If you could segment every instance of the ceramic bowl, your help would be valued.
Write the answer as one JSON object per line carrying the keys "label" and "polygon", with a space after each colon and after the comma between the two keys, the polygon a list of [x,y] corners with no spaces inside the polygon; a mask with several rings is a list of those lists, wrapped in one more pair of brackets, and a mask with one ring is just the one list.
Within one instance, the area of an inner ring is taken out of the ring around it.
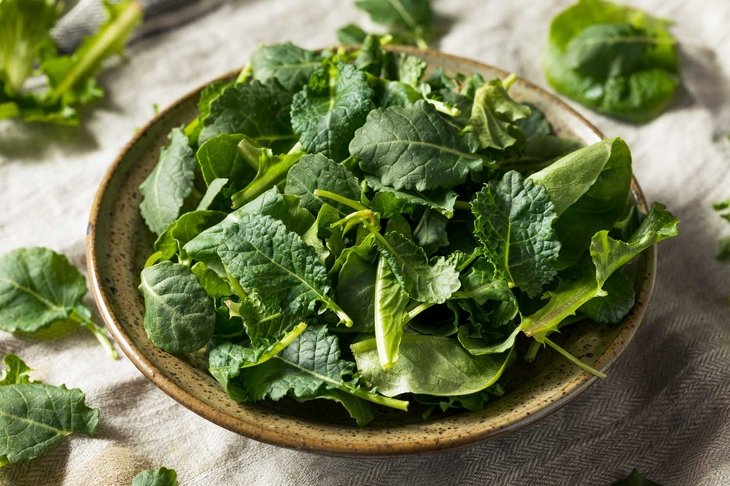
{"label": "ceramic bowl", "polygon": [[[425,420],[415,414],[382,412],[368,427],[360,428],[323,399],[301,404],[293,402],[241,404],[232,401],[207,372],[186,361],[155,348],[147,338],[143,326],[143,301],[137,290],[139,275],[153,242],[153,236],[146,227],[139,213],[140,195],[138,187],[152,170],[172,128],[185,124],[197,115],[199,89],[182,98],[160,113],[132,139],[109,169],[99,189],[91,211],[87,243],[88,270],[93,293],[102,317],[120,348],[144,375],[179,403],[212,422],[250,438],[281,446],[321,453],[343,455],[382,455],[431,452],[493,438],[533,423],[575,398],[596,379],[549,350],[542,351],[535,365],[517,364],[511,372],[508,393],[487,403],[481,411],[457,413]],[[562,333],[558,340],[569,352],[605,372],[625,349],[640,323],[652,290],[656,261],[655,248],[650,248],[635,267],[636,306],[619,325],[609,326],[583,323]],[[518,79],[509,92],[518,100],[532,103],[545,113],[559,135],[590,144],[603,138],[599,131],[562,101],[527,81]],[[435,51],[396,48],[423,57],[431,67],[467,73],[481,73],[487,80],[509,74],[498,68]],[[633,195],[642,211],[648,210],[637,182],[633,180]]]}

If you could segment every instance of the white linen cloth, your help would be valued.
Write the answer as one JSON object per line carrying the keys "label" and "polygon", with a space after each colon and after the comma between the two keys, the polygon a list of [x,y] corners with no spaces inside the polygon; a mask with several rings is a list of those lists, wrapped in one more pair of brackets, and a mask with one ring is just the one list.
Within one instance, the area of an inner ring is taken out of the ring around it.
{"label": "white linen cloth", "polygon": [[[84,389],[90,405],[101,409],[101,424],[94,438],[74,437],[35,461],[0,469],[0,485],[127,485],[141,468],[165,466],[178,470],[181,485],[287,485],[400,484],[608,485],[636,467],[663,485],[730,485],[730,322],[730,268],[714,260],[717,239],[730,229],[711,209],[712,202],[730,197],[730,28],[730,1],[632,0],[631,4],[675,21],[672,30],[681,43],[684,89],[672,109],[650,124],[636,126],[611,120],[577,107],[608,136],[623,136],[632,148],[635,172],[649,200],[663,201],[681,218],[680,238],[661,244],[655,292],[643,326],[607,378],[558,411],[520,431],[498,439],[437,455],[367,459],[327,457],[288,450],[250,440],[211,424],[175,402],[143,377],[126,358],[113,362],[90,334],[82,332],[58,341],[24,340],[0,332],[0,353],[17,352],[45,382]],[[84,237],[90,205],[104,172],[135,130],[153,116],[155,104],[164,107],[197,86],[245,63],[256,45],[290,40],[311,49],[335,43],[335,30],[349,21],[368,22],[347,0],[239,0],[179,28],[135,43],[129,50],[129,60],[106,71],[101,80],[108,94],[77,129],[0,123],[0,254],[20,246],[42,245],[67,254],[75,265],[84,268]],[[440,43],[441,50],[499,66],[546,87],[540,64],[550,19],[571,1],[435,0],[435,8],[446,31]]]}

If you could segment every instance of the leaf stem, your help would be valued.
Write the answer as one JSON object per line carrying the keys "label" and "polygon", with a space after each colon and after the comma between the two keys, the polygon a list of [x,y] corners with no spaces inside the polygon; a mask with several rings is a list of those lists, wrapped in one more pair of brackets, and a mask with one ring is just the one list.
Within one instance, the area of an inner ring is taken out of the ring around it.
{"label": "leaf stem", "polygon": [[566,350],[555,343],[546,337],[544,337],[543,342],[548,345],[567,359],[585,371],[597,377],[602,379],[606,378],[606,374],[600,371],[595,369],[586,363],[580,360],[576,357],[571,354]]}
{"label": "leaf stem", "polygon": [[105,348],[112,358],[116,360],[119,359],[118,353],[109,339],[104,328],[96,324],[92,321],[82,316],[73,310],[70,316],[71,319],[79,324],[93,334],[101,345]]}
{"label": "leaf stem", "polygon": [[409,322],[421,313],[428,309],[435,304],[432,303],[422,303],[417,306],[411,310],[407,312],[406,317],[404,324]]}
{"label": "leaf stem", "polygon": [[368,210],[365,206],[358,202],[335,193],[330,191],[320,189],[316,189],[313,191],[313,195],[318,198],[324,198],[332,200],[338,202],[355,210],[358,211]]}

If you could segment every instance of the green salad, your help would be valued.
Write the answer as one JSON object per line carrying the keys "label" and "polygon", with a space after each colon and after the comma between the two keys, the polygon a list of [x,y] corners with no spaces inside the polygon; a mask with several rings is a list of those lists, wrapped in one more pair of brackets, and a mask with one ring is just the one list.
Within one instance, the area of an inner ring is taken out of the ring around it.
{"label": "green salad", "polygon": [[369,36],[359,50],[333,49],[315,52],[287,44],[260,47],[236,80],[211,83],[200,95],[199,116],[188,125],[173,129],[153,171],[140,187],[142,217],[157,237],[138,286],[146,304],[144,327],[152,343],[171,354],[205,356],[209,371],[234,401],[329,399],[340,403],[360,426],[370,422],[377,406],[405,410],[416,402],[422,410],[477,409],[493,396],[511,392],[501,376],[545,344],[594,375],[604,376],[560,347],[552,335],[565,325],[580,326],[586,319],[612,326],[622,320],[634,305],[634,285],[625,270],[629,262],[655,243],[677,235],[677,219],[658,203],[644,216],[637,211],[630,193],[632,175],[630,150],[622,139],[607,139],[586,147],[557,135],[538,107],[511,99],[508,91],[515,78],[486,80],[478,74],[451,73],[429,68],[419,57],[382,48],[379,37]]}

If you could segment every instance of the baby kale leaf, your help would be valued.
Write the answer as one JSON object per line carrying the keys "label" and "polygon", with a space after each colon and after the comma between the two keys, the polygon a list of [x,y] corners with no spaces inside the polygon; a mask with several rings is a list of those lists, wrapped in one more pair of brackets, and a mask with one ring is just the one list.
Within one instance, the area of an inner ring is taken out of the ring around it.
{"label": "baby kale leaf", "polygon": [[352,321],[328,295],[331,289],[326,269],[314,249],[302,241],[301,237],[288,229],[282,222],[266,215],[243,213],[239,223],[235,223],[227,227],[217,251],[228,273],[235,278],[244,290],[252,289],[293,313],[304,313],[315,310],[316,303],[320,302],[337,314],[341,322],[348,326],[352,326]]}
{"label": "baby kale leaf", "polygon": [[357,368],[365,381],[375,387],[383,395],[391,397],[406,393],[414,393],[447,396],[463,395],[480,391],[492,385],[499,379],[510,360],[511,351],[497,354],[474,356],[467,352],[455,338],[407,334],[402,336],[399,349],[399,360],[390,368],[382,368],[378,359],[376,340],[370,339],[353,344],[351,347],[357,363]]}
{"label": "baby kale leaf", "polygon": [[14,250],[0,257],[0,330],[10,332],[35,333],[54,324],[65,322],[73,322],[91,332],[115,359],[118,355],[106,336],[104,329],[91,321],[91,311],[82,301],[87,292],[86,282],[83,276],[68,260],[65,256],[44,248],[34,247]]}
{"label": "baby kale leaf", "polygon": [[212,301],[188,266],[166,261],[144,269],[141,275],[140,291],[144,297],[145,305],[144,328],[151,342],[160,349],[175,354],[189,353],[199,350],[213,337],[215,322],[215,310]]}
{"label": "baby kale leaf", "polygon": [[368,84],[366,74],[360,71],[355,66],[340,63],[317,70],[305,87],[293,97],[291,108],[292,127],[301,136],[300,143],[310,153],[321,153],[328,157],[340,161],[348,157],[348,145],[356,129],[362,126],[373,105],[372,100],[374,94]]}
{"label": "baby kale leaf", "polygon": [[254,79],[265,83],[274,79],[289,92],[293,94],[300,90],[308,81],[314,71],[322,65],[322,54],[300,48],[290,43],[260,46],[252,55],[251,62]]}
{"label": "baby kale leaf", "polygon": [[504,175],[501,181],[493,181],[485,185],[472,202],[472,211],[475,217],[475,233],[482,245],[482,250],[497,270],[507,281],[525,291],[531,296],[537,295],[545,284],[549,283],[556,274],[555,266],[560,248],[560,242],[556,239],[553,224],[556,218],[554,207],[544,187],[538,185],[513,170]]}
{"label": "baby kale leaf", "polygon": [[161,235],[173,221],[177,219],[184,202],[193,189],[195,175],[196,161],[188,139],[181,129],[177,128],[170,133],[170,144],[161,150],[158,162],[154,169],[139,187],[142,198],[140,205],[140,211],[147,225],[154,233]]}
{"label": "baby kale leaf", "polygon": [[423,191],[441,188],[450,188],[464,182],[470,171],[480,171],[485,163],[479,155],[471,153],[465,141],[459,136],[456,128],[445,119],[427,102],[419,101],[411,106],[405,107],[395,106],[371,111],[364,126],[357,131],[350,145],[350,153],[359,160],[360,167],[365,173],[377,176],[382,184],[398,189],[408,189]]}

